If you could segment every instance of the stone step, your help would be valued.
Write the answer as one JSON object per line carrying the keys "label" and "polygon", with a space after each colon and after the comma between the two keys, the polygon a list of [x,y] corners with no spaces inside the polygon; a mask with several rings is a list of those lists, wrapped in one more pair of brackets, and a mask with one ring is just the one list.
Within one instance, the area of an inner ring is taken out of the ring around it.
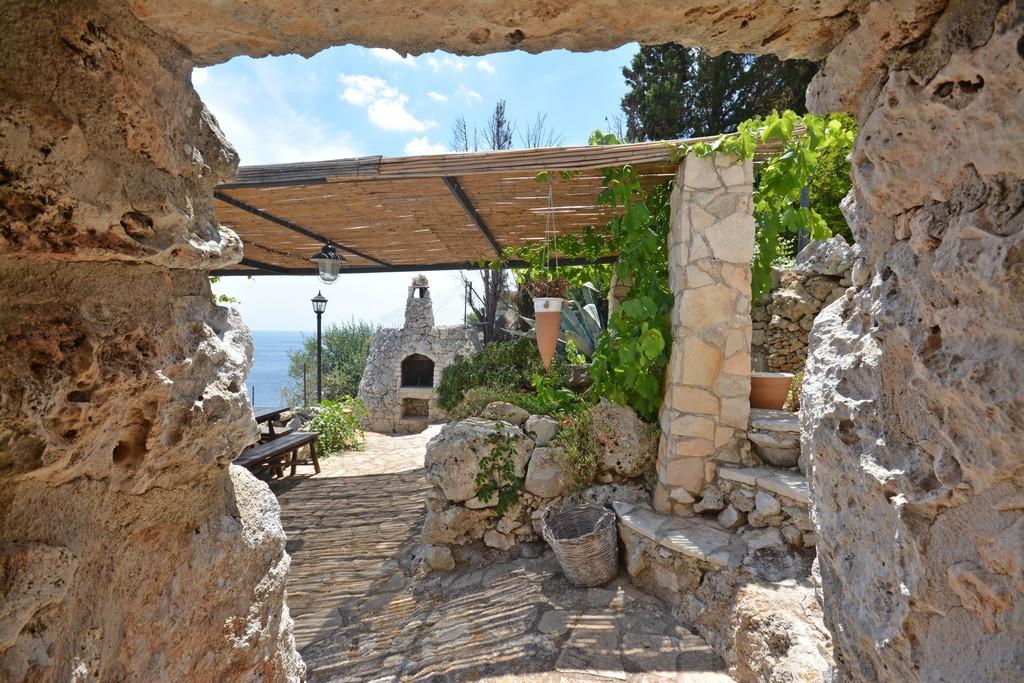
{"label": "stone step", "polygon": [[719,466],[716,473],[721,478],[757,487],[783,497],[805,504],[809,504],[809,486],[806,476],[796,470],[767,466],[748,468]]}
{"label": "stone step", "polygon": [[742,557],[743,545],[734,534],[723,528],[714,521],[699,516],[685,518],[661,514],[643,505],[617,501],[612,504],[619,518],[619,523],[652,543],[664,548],[668,551],[706,562],[721,568],[728,566],[731,553],[737,549],[737,542]]}
{"label": "stone step", "polygon": [[749,427],[751,431],[793,433],[799,435],[800,429],[800,421],[799,414],[782,410],[760,409],[750,408]]}

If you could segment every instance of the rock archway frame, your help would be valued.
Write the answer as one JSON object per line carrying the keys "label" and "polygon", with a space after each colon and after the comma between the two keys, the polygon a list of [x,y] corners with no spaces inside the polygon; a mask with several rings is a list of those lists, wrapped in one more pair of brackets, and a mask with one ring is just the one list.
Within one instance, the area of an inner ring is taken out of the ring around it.
{"label": "rock archway frame", "polygon": [[227,466],[235,450],[256,437],[242,387],[252,345],[241,321],[211,303],[206,272],[241,257],[238,239],[215,223],[212,186],[231,175],[238,160],[189,84],[190,69],[246,54],[311,53],[346,42],[416,52],[441,48],[464,54],[556,48],[583,50],[673,40],[710,49],[828,59],[808,92],[813,111],[850,110],[862,125],[852,160],[855,188],[845,206],[864,253],[847,296],[825,309],[815,324],[805,382],[803,440],[810,454],[824,603],[840,668],[851,681],[1008,680],[1021,663],[1024,512],[1021,450],[1024,364],[1024,253],[1021,205],[1024,160],[1022,2],[983,0],[731,2],[635,0],[629,12],[607,12],[600,3],[533,0],[392,2],[244,3],[83,0],[44,4],[15,0],[0,8],[7,33],[0,49],[0,292],[0,517],[4,604],[0,665],[6,677],[68,680],[73,670],[105,678],[282,680],[302,677],[283,596],[288,563],[275,502],[265,488]]}

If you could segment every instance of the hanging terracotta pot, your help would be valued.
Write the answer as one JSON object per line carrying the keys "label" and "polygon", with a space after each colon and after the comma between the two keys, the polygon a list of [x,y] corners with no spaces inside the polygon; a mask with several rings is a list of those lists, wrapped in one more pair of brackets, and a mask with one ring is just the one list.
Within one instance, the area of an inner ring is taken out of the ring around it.
{"label": "hanging terracotta pot", "polygon": [[545,368],[549,368],[556,349],[560,328],[561,311],[563,302],[562,298],[545,297],[541,298],[534,298],[536,341]]}

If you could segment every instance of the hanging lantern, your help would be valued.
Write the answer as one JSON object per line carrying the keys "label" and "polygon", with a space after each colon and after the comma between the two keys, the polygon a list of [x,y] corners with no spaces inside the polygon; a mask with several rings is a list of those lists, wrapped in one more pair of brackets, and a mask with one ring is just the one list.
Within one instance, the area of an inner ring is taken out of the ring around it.
{"label": "hanging lantern", "polygon": [[316,256],[310,259],[317,263],[319,277],[324,284],[331,284],[337,281],[344,258],[338,254],[331,243],[327,242]]}

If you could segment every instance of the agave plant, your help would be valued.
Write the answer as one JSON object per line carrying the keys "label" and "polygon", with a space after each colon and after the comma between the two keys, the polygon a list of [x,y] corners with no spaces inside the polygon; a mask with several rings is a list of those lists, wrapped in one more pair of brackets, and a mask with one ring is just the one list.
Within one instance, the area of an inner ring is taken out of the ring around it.
{"label": "agave plant", "polygon": [[[563,352],[565,343],[571,340],[578,351],[589,359],[592,355],[599,336],[605,327],[600,317],[597,306],[594,302],[594,293],[600,293],[592,283],[587,282],[582,287],[585,304],[575,300],[567,300],[562,309],[561,322],[559,337],[559,350]],[[536,336],[535,321],[529,318],[521,317],[530,327],[529,331],[508,330],[511,334],[532,339]]]}

